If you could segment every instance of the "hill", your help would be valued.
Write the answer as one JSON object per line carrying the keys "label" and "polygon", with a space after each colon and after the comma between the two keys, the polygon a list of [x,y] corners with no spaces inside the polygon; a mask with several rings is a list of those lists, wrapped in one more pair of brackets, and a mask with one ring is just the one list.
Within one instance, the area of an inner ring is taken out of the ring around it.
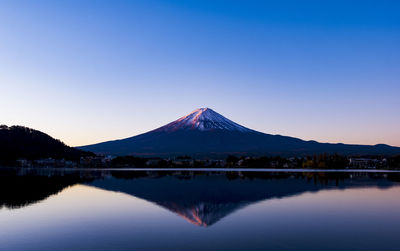
{"label": "hill", "polygon": [[82,156],[94,155],[91,153],[73,148],[66,145],[60,141],[51,137],[44,133],[36,130],[21,126],[13,126],[9,127],[5,125],[0,125],[0,164],[14,164],[17,159],[22,158],[30,160],[33,160],[45,158],[64,159],[71,160],[78,160]]}

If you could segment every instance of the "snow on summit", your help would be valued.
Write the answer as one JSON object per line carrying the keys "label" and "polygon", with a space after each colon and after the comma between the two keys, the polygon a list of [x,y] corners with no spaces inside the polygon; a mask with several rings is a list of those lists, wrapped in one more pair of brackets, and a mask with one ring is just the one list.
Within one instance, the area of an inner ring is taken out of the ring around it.
{"label": "snow on summit", "polygon": [[199,108],[187,115],[182,117],[177,120],[170,123],[162,127],[155,130],[155,131],[160,132],[171,132],[181,130],[198,130],[202,131],[223,130],[234,131],[247,132],[251,132],[252,130],[242,126],[226,118],[225,117],[209,108]]}

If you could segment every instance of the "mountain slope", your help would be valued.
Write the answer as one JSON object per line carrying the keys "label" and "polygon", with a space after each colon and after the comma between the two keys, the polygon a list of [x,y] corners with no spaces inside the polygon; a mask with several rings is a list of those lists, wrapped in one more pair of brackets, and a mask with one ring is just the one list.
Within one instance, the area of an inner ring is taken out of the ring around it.
{"label": "mountain slope", "polygon": [[0,163],[5,164],[12,164],[16,159],[21,158],[31,159],[31,160],[51,157],[52,158],[58,159],[65,158],[63,159],[77,160],[82,156],[90,155],[91,154],[81,150],[70,147],[42,132],[25,127],[19,126],[13,126],[9,127],[1,124],[0,129]]}
{"label": "mountain slope", "polygon": [[354,154],[366,155],[367,154],[400,154],[400,148],[383,145],[370,146],[320,143],[313,141],[306,141],[291,137],[261,133],[241,126],[208,108],[200,108],[185,116],[164,126],[149,132],[129,138],[80,147],[80,149],[103,153],[118,155],[126,155],[130,154],[144,156],[154,156],[167,157],[188,154],[197,157],[209,157],[217,158],[224,157],[229,154],[246,155],[267,155],[298,156],[323,153]]}

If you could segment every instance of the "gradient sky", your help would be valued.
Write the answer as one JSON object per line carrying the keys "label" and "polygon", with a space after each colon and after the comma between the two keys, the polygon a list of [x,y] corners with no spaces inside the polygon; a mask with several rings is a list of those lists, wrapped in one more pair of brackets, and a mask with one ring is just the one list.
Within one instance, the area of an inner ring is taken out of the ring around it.
{"label": "gradient sky", "polygon": [[209,107],[234,121],[247,127],[267,133],[293,136],[308,140],[365,144],[383,143],[400,146],[400,1],[285,1],[227,1],[213,0],[191,1],[80,1],[28,1],[8,0],[0,2],[0,124],[28,126],[45,132],[73,146],[83,145],[132,136],[159,127],[200,107]]}

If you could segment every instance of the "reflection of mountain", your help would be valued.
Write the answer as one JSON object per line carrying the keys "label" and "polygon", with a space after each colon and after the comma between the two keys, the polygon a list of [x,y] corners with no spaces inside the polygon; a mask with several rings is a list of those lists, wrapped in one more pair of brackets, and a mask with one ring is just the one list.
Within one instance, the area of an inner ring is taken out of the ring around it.
{"label": "reflection of mountain", "polygon": [[238,209],[240,205],[234,203],[224,204],[217,204],[202,202],[195,204],[179,204],[168,202],[163,202],[158,204],[177,214],[189,222],[195,225],[202,226],[210,226],[231,213]]}
{"label": "reflection of mountain", "polygon": [[210,226],[237,210],[258,201],[297,195],[306,192],[314,192],[324,189],[340,189],[358,187],[368,187],[377,186],[382,188],[391,186],[400,181],[398,174],[392,174],[310,173],[293,173],[221,172],[217,173],[201,172],[112,172],[113,178],[102,179],[103,175],[108,173],[85,172],[81,173],[75,172],[50,174],[42,173],[29,173],[19,177],[15,172],[6,172],[2,171],[0,175],[0,208],[4,206],[12,209],[26,206],[43,200],[51,195],[56,194],[65,188],[74,184],[90,182],[89,185],[99,188],[112,191],[119,191],[152,202],[177,214],[193,224],[201,226]]}
{"label": "reflection of mountain", "polygon": [[351,179],[349,174],[324,174],[320,176],[316,174],[277,174],[264,177],[249,177],[256,175],[252,173],[246,173],[240,178],[236,173],[218,174],[210,175],[203,172],[196,175],[181,175],[154,177],[143,177],[132,180],[122,179],[97,180],[91,183],[92,186],[108,190],[123,192],[154,203],[174,212],[193,224],[201,226],[210,226],[226,216],[245,206],[262,200],[285,197],[307,192],[314,192],[324,189],[374,186],[387,187],[393,185],[391,181],[382,177],[376,177],[372,179],[366,176]]}

